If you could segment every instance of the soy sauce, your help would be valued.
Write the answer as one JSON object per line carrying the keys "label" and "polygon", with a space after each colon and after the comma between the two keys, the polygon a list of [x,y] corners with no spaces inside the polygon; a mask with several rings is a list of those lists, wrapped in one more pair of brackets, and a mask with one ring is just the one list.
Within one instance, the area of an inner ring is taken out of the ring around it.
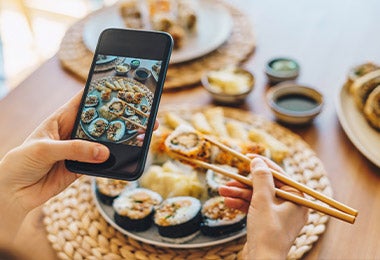
{"label": "soy sauce", "polygon": [[278,106],[284,109],[296,112],[303,112],[311,110],[317,107],[318,105],[317,101],[310,97],[304,95],[298,94],[288,94],[290,95],[285,95],[277,98],[275,102]]}
{"label": "soy sauce", "polygon": [[148,77],[148,73],[146,71],[140,70],[138,71],[136,71],[136,75],[140,77],[141,78],[147,78]]}

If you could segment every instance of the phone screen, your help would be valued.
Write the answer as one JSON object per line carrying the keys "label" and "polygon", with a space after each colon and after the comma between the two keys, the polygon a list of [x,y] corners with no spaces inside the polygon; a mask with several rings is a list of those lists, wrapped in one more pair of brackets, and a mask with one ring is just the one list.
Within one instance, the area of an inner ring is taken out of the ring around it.
{"label": "phone screen", "polygon": [[106,162],[99,164],[94,164],[70,161],[66,161],[66,165],[70,171],[99,176],[129,180],[137,179],[142,173],[154,124],[171,50],[172,42],[171,37],[162,33],[113,29],[108,29],[101,36],[96,50],[84,93],[71,138],[88,140],[104,144],[110,149],[110,157]]}
{"label": "phone screen", "polygon": [[134,146],[142,146],[144,133],[151,110],[162,61],[156,60],[139,59],[128,57],[98,54],[96,60],[94,71],[81,113],[80,127],[78,127],[75,136],[77,138],[86,139],[104,142]]}

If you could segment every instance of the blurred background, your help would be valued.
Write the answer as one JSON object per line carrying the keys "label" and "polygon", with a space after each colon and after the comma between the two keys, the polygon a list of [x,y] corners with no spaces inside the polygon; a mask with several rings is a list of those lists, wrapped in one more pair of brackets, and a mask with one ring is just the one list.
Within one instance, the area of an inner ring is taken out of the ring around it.
{"label": "blurred background", "polygon": [[56,53],[59,47],[62,38],[67,28],[76,21],[91,12],[106,5],[110,5],[116,2],[116,0],[66,0],[62,1],[56,0],[0,0],[0,98],[5,95],[8,91],[15,87],[42,63]]}

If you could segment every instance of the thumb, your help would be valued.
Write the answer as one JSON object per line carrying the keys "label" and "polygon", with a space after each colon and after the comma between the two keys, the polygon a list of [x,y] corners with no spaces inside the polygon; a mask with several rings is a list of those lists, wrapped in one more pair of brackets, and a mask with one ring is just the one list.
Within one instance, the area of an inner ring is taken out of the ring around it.
{"label": "thumb", "polygon": [[48,143],[48,152],[44,153],[47,157],[46,160],[53,164],[53,163],[67,159],[68,160],[73,160],[82,162],[95,163],[99,163],[103,162],[108,159],[109,155],[109,149],[105,146],[101,144],[93,142],[82,140],[66,140],[64,141],[52,141]]}
{"label": "thumb", "polygon": [[273,199],[275,195],[275,189],[273,177],[269,167],[267,165],[261,158],[256,158],[252,160],[251,165],[252,178],[254,191],[253,195],[259,199],[261,201],[265,200],[266,201],[273,200]]}

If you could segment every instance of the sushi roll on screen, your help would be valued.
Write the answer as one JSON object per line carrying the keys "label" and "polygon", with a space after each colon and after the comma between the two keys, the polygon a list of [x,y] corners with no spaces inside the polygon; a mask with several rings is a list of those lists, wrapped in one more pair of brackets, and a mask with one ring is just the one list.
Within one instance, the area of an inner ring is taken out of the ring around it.
{"label": "sushi roll on screen", "polygon": [[244,228],[246,224],[246,214],[238,210],[229,208],[224,204],[224,197],[219,196],[211,198],[205,202],[202,208],[202,217],[203,219],[200,227],[201,231],[204,235],[214,237],[218,236],[225,235],[238,231]]}
{"label": "sushi roll on screen", "polygon": [[103,178],[97,177],[96,179],[95,177],[96,183],[96,188],[95,190],[97,195],[101,202],[108,205],[112,205],[114,199],[121,194],[121,192],[125,190],[126,189],[132,189],[137,187],[137,182],[130,182],[126,181]]}
{"label": "sushi roll on screen", "polygon": [[124,193],[114,200],[113,204],[113,208],[115,212],[114,217],[116,223],[123,228],[130,231],[144,231],[150,228],[152,224],[152,218],[154,211],[155,206],[162,202],[162,197],[157,193],[151,190],[142,188],[138,188],[131,190]]}
{"label": "sushi roll on screen", "polygon": [[163,240],[174,243],[184,243],[194,238],[199,232],[201,217],[201,202],[196,198],[188,196],[180,196],[166,199],[164,202],[157,207],[154,217],[154,222],[158,228],[158,231]]}

